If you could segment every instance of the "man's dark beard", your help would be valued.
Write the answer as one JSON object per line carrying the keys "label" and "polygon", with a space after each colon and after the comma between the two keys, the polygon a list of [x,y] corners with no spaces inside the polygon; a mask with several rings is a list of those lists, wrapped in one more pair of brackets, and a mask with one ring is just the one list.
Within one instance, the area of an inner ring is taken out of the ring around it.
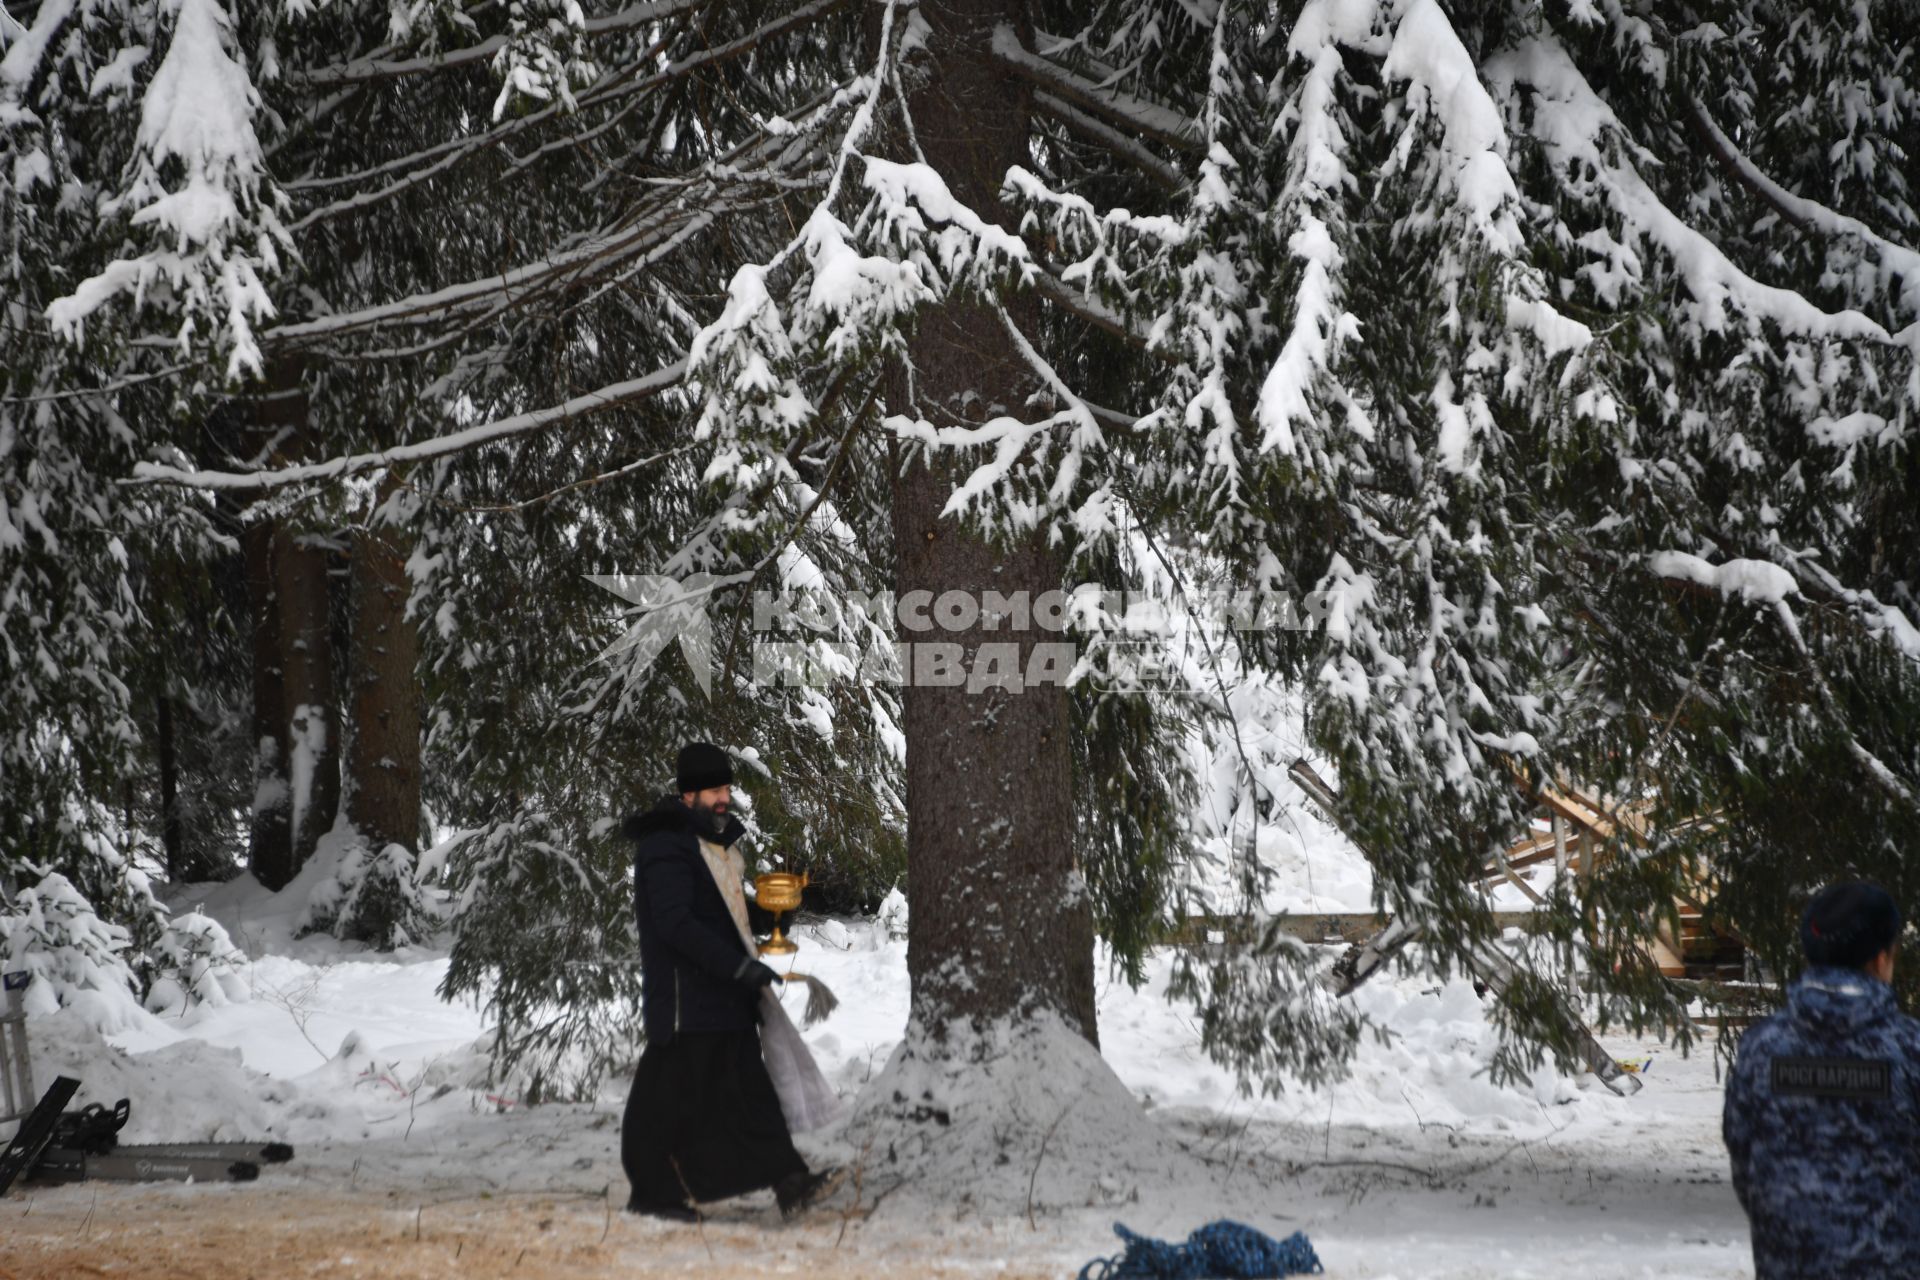
{"label": "man's dark beard", "polygon": [[691,807],[697,827],[703,828],[708,835],[718,837],[724,834],[729,816],[727,809],[714,807],[696,801]]}

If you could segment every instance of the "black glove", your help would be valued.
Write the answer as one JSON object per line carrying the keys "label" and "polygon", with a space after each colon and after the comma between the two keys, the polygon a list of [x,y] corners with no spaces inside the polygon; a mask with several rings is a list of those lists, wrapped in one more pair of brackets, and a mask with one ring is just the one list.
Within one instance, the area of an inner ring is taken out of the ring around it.
{"label": "black glove", "polygon": [[749,959],[743,963],[735,978],[753,991],[769,986],[779,980],[779,976],[775,970],[758,960]]}

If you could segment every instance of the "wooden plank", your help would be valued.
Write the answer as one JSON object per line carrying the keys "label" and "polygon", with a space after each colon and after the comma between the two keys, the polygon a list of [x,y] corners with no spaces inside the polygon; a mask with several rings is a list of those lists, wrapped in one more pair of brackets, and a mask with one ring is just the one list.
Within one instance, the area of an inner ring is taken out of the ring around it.
{"label": "wooden plank", "polygon": [[[1337,912],[1329,913],[1279,913],[1263,916],[1192,916],[1172,931],[1167,941],[1177,946],[1207,946],[1210,934],[1218,933],[1229,939],[1245,940],[1259,923],[1276,927],[1285,935],[1309,943],[1359,943],[1371,937],[1392,924],[1392,915],[1369,912]],[[1530,928],[1538,916],[1531,910],[1492,911],[1495,928]]]}
{"label": "wooden plank", "polygon": [[[1636,1076],[1625,1071],[1600,1043],[1575,1010],[1563,1004],[1563,1010],[1575,1028],[1581,1056],[1590,1070],[1613,1092],[1620,1096],[1631,1096],[1640,1090],[1642,1083]],[[1517,966],[1505,954],[1487,946],[1475,946],[1468,951],[1467,960],[1477,974],[1498,996],[1504,996],[1518,972]]]}
{"label": "wooden plank", "polygon": [[1539,906],[1546,906],[1545,898],[1517,873],[1509,859],[1503,854],[1496,854],[1499,870],[1505,880],[1520,890],[1524,896]]}
{"label": "wooden plank", "polygon": [[1540,789],[1540,801],[1550,810],[1587,832],[1595,833],[1603,837],[1610,837],[1616,833],[1616,824],[1595,808],[1589,806],[1551,786],[1543,785]]}
{"label": "wooden plank", "polygon": [[1563,791],[1571,798],[1613,823],[1616,829],[1623,827],[1635,837],[1645,842],[1647,828],[1644,812],[1646,806],[1644,802],[1627,804],[1562,777],[1559,781]]}

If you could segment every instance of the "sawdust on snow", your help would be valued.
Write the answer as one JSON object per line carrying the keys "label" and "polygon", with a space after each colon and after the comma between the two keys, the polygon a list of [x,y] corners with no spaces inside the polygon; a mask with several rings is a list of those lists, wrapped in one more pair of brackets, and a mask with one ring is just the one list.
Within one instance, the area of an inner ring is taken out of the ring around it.
{"label": "sawdust on snow", "polygon": [[539,1196],[475,1197],[412,1202],[400,1191],[346,1195],[254,1184],[246,1186],[18,1188],[0,1204],[0,1280],[92,1280],[97,1277],[140,1277],[144,1280],[280,1280],[284,1277],[325,1277],[331,1280],[586,1280],[651,1276],[766,1277],[787,1274],[860,1280],[901,1275],[1041,1277],[1057,1273],[962,1254],[957,1239],[939,1237],[863,1239],[860,1224],[828,1209],[796,1224],[780,1224],[768,1211],[714,1217],[696,1226],[634,1218],[602,1198]]}

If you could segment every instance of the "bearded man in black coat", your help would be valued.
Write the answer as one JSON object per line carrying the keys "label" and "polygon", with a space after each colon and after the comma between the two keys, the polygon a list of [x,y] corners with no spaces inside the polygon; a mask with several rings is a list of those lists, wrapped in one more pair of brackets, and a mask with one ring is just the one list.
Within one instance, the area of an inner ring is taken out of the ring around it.
{"label": "bearded man in black coat", "polygon": [[622,1161],[632,1188],[628,1210],[688,1222],[698,1215],[689,1205],[772,1187],[784,1216],[794,1214],[832,1193],[839,1170],[812,1173],[797,1151],[760,1049],[761,993],[779,978],[750,948],[744,935],[770,925],[771,917],[745,898],[741,861],[732,848],[744,832],[731,810],[732,766],[724,749],[696,742],[678,754],[675,793],[626,820],[622,833],[636,842],[636,912],[641,951],[644,1025],[647,1041],[627,1103],[622,1126]]}

